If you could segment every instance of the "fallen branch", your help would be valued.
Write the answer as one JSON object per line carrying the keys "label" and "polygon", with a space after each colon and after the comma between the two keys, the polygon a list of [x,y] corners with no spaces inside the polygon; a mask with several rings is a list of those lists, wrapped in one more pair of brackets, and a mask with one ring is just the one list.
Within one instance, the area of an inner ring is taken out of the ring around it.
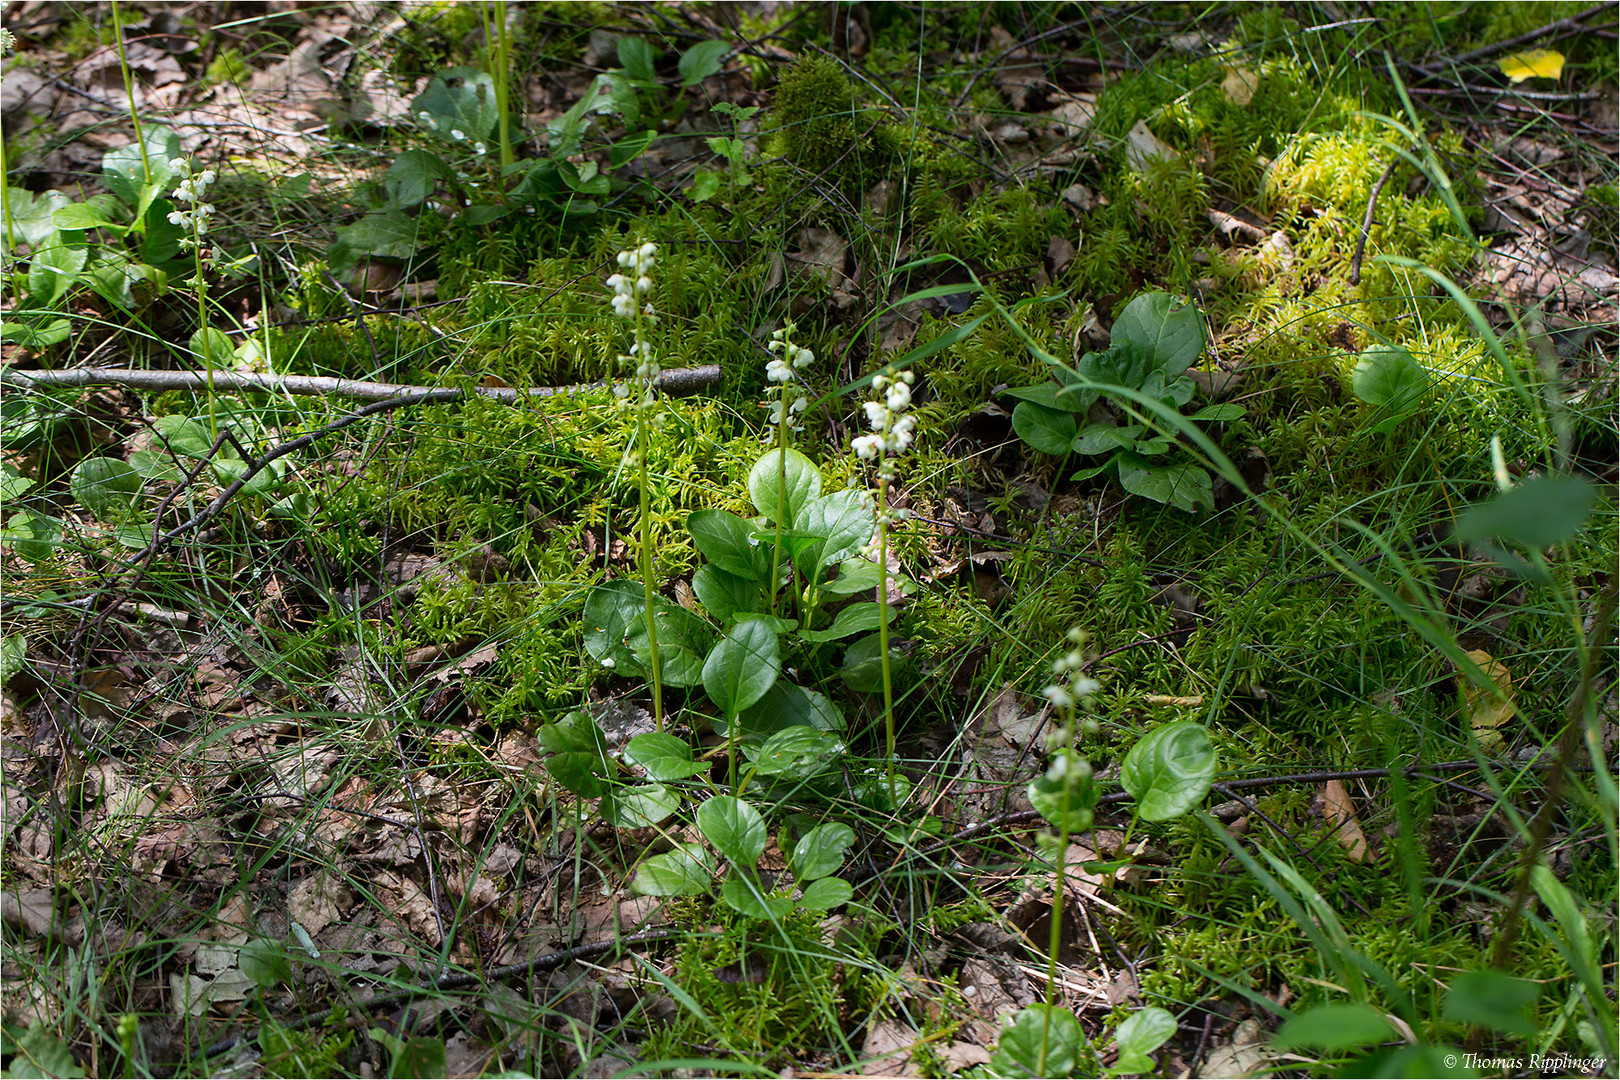
{"label": "fallen branch", "polygon": [[[598,382],[560,387],[536,387],[525,391],[509,387],[478,387],[471,389],[404,385],[328,377],[290,376],[245,372],[214,372],[211,385],[215,392],[268,392],[304,396],[321,396],[377,401],[409,396],[409,404],[456,401],[472,395],[511,405],[521,400],[605,390],[610,383]],[[0,386],[39,389],[111,385],[151,392],[208,390],[208,375],[198,372],[86,367],[49,371],[0,370]],[[722,374],[719,364],[663,371],[659,389],[672,396],[686,396],[719,383]]]}

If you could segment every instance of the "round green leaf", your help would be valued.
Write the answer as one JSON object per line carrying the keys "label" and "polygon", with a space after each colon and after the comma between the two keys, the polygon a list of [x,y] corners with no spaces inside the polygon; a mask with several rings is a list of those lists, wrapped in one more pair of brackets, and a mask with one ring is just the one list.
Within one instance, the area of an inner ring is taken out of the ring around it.
{"label": "round green leaf", "polygon": [[679,807],[680,797],[660,783],[621,788],[610,791],[602,798],[601,809],[602,816],[617,828],[632,829],[655,826],[669,819]]}
{"label": "round green leaf", "polygon": [[488,139],[499,118],[494,81],[490,75],[476,68],[463,66],[447,70],[433,77],[426,90],[412,101],[410,108],[411,116],[420,118],[421,113],[426,112],[430,119],[424,124],[443,140],[469,147],[472,141]]}
{"label": "round green leaf", "polygon": [[1061,457],[1069,452],[1076,433],[1076,422],[1074,413],[1044,406],[1028,401],[1020,401],[1014,409],[1012,423],[1015,433],[1028,444],[1040,452]]}
{"label": "round green leaf", "polygon": [[691,747],[684,741],[666,733],[649,732],[632,737],[623,749],[624,761],[642,767],[652,779],[660,781],[679,780],[705,771],[709,765],[694,760]]}
{"label": "round green leaf", "polygon": [[1174,1036],[1178,1026],[1174,1016],[1166,1010],[1156,1007],[1144,1007],[1133,1014],[1120,1024],[1115,1036],[1116,1044],[1122,1056],[1128,1053],[1145,1055],[1153,1052]]}
{"label": "round green leaf", "polygon": [[[661,681],[666,685],[680,687],[694,686],[700,683],[704,659],[713,644],[713,633],[707,623],[695,613],[655,596],[653,608],[657,634]],[[641,668],[650,671],[652,654],[646,619],[641,611],[637,611],[626,627],[624,644],[635,656]]]}
{"label": "round green leaf", "polygon": [[632,882],[632,890],[641,895],[664,896],[678,896],[693,895],[705,892],[710,888],[715,871],[713,856],[701,843],[682,843],[669,852],[649,858],[639,866]]}
{"label": "round green leaf", "polygon": [[1396,1037],[1397,1033],[1383,1013],[1369,1005],[1356,1003],[1323,1005],[1296,1015],[1286,1022],[1272,1040],[1273,1047],[1280,1050],[1299,1048],[1310,1048],[1328,1051],[1342,1051],[1376,1044]]}
{"label": "round green leaf", "polygon": [[825,911],[849,902],[853,895],[853,889],[850,884],[841,878],[827,877],[815,881],[803,889],[797,905],[805,910]]}
{"label": "round green leaf", "polygon": [[1190,463],[1163,466],[1152,464],[1145,458],[1126,452],[1115,458],[1121,486],[1131,493],[1189,512],[1200,508],[1211,510],[1214,504],[1212,479],[1209,473],[1198,465]]}
{"label": "round green leaf", "polygon": [[644,670],[635,655],[625,644],[625,639],[631,625],[643,616],[645,600],[643,583],[620,579],[591,588],[583,609],[583,645],[588,655],[598,663],[620,674],[634,677],[644,675]]}
{"label": "round green leaf", "polygon": [[281,942],[259,938],[244,944],[239,953],[239,966],[243,974],[261,988],[266,988],[292,980],[292,971],[290,960],[285,947]]}
{"label": "round green leaf", "polygon": [[760,618],[748,618],[731,627],[710,653],[702,668],[702,684],[711,699],[728,717],[734,716],[759,700],[777,680],[781,669],[777,634]]}
{"label": "round green leaf", "polygon": [[1162,291],[1140,295],[1131,301],[1113,324],[1110,336],[1111,344],[1130,342],[1146,351],[1152,364],[1168,378],[1179,376],[1196,360],[1204,345],[1203,320],[1197,308]]}
{"label": "round green leaf", "polygon": [[1071,775],[1054,780],[1044,773],[1028,785],[1027,792],[1033,808],[1055,827],[1074,833],[1083,831],[1091,826],[1098,794],[1094,780],[1089,772],[1072,771]]}
{"label": "round green leaf", "polygon": [[210,367],[214,370],[229,369],[235,362],[235,348],[230,339],[223,331],[211,326],[201,328],[192,334],[189,340],[189,349],[199,366]]}
{"label": "round green leaf", "polygon": [[694,573],[691,584],[695,595],[711,617],[722,623],[730,621],[734,616],[756,613],[761,603],[761,592],[758,584],[754,581],[723,570],[713,563],[706,563]]}
{"label": "round green leaf", "polygon": [[1458,519],[1455,536],[1458,540],[1473,541],[1491,537],[1538,550],[1567,539],[1584,523],[1597,499],[1597,492],[1591,483],[1579,477],[1565,474],[1550,474],[1526,479],[1500,495],[1471,507]]}
{"label": "round green leaf", "polygon": [[1352,375],[1352,391],[1365,403],[1398,415],[1411,411],[1420,403],[1429,386],[1429,377],[1425,368],[1404,348],[1379,345],[1368,348],[1361,353]]}
{"label": "round green leaf", "polygon": [[790,525],[798,519],[800,511],[807,501],[819,496],[822,485],[820,470],[803,454],[790,448],[786,450],[774,449],[761,456],[751,469],[747,483],[750,496],[755,506],[767,521],[774,524],[779,520]]}
{"label": "round green leaf", "polygon": [[[779,679],[762,698],[739,715],[740,732],[744,740],[759,744],[776,732],[799,726],[805,726],[825,731],[837,732],[844,730],[845,721],[837,706],[823,694],[799,686],[788,680]],[[723,722],[716,722],[716,730],[722,735],[727,733]]]}
{"label": "round green leaf", "polygon": [[876,527],[874,500],[870,492],[865,490],[847,489],[808,500],[795,517],[796,531],[818,538],[821,542],[819,549],[813,549],[813,565],[802,566],[807,574],[817,577],[823,567],[846,560],[861,551],[871,539]]}
{"label": "round green leaf", "polygon": [[714,847],[733,864],[752,870],[765,848],[767,841],[766,825],[758,811],[745,801],[732,796],[717,796],[706,801],[698,809],[695,817],[698,828]]}
{"label": "round green leaf", "polygon": [[700,553],[710,562],[726,572],[750,581],[757,581],[768,575],[760,572],[756,564],[756,555],[751,530],[747,522],[733,514],[717,509],[706,509],[693,512],[687,517],[687,529]]}
{"label": "round green leaf", "polygon": [[1085,1038],[1077,1019],[1068,1009],[1036,1003],[1025,1008],[1014,1016],[1004,1018],[1005,1028],[989,1065],[996,1076],[1008,1078],[1070,1077],[1078,1075]]}
{"label": "round green leaf", "polygon": [[832,733],[805,726],[787,727],[772,735],[760,749],[754,761],[756,771],[761,775],[806,779],[824,771],[846,749],[842,739]]}
{"label": "round green leaf", "polygon": [[844,854],[855,841],[855,834],[849,826],[837,823],[818,825],[804,834],[793,848],[789,862],[795,876],[801,884],[831,875],[842,865]]}
{"label": "round green leaf", "polygon": [[795,905],[791,897],[772,897],[765,894],[751,875],[744,877],[733,877],[724,882],[721,889],[721,898],[733,909],[748,917],[778,922],[792,912]]}
{"label": "round green leaf", "polygon": [[1196,722],[1184,721],[1159,728],[1137,742],[1126,756],[1121,766],[1121,784],[1137,803],[1139,816],[1148,821],[1169,820],[1182,815],[1202,801],[1208,793],[1217,768],[1217,753],[1203,727]]}
{"label": "round green leaf", "polygon": [[205,424],[189,417],[177,415],[165,415],[154,420],[153,427],[161,442],[178,457],[202,458],[210,451],[212,440]]}
{"label": "round green leaf", "polygon": [[836,640],[876,629],[883,620],[881,616],[886,613],[891,621],[895,613],[892,607],[882,606],[872,601],[862,601],[848,605],[839,611],[831,625],[822,630],[801,631],[799,636],[805,641],[815,643]]}
{"label": "round green leaf", "polygon": [[141,487],[141,477],[137,470],[124,461],[106,457],[90,457],[80,462],[73,472],[70,487],[75,499],[99,520],[110,521],[128,511]]}

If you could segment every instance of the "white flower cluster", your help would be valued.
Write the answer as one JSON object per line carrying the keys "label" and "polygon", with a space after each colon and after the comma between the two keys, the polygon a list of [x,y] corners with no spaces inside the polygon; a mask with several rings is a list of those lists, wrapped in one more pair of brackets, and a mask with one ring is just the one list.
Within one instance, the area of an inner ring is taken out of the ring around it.
{"label": "white flower cluster", "polygon": [[[178,209],[167,215],[170,223],[190,231],[195,238],[205,235],[208,231],[210,218],[216,210],[205,198],[206,190],[217,178],[216,174],[211,168],[193,176],[190,160],[183,158],[175,158],[170,161],[171,170],[181,178],[173,193],[174,198],[180,202],[191,204],[190,209]],[[189,247],[192,241],[188,239],[181,239],[182,249]]]}
{"label": "white flower cluster", "polygon": [[[1046,774],[1048,780],[1055,782],[1071,779],[1082,783],[1091,777],[1091,764],[1072,746],[1076,731],[1074,713],[1081,700],[1095,694],[1101,687],[1097,681],[1079,674],[1085,663],[1083,652],[1085,635],[1077,626],[1066,633],[1071,649],[1052,663],[1054,682],[1043,690],[1043,694],[1061,716],[1051,727],[1047,739],[1048,747],[1053,755]],[[1088,718],[1080,722],[1080,729],[1093,734],[1099,729],[1096,720]]]}
{"label": "white flower cluster", "polygon": [[891,372],[874,376],[872,386],[882,399],[863,403],[871,433],[855,437],[850,446],[861,459],[878,461],[880,474],[886,478],[893,478],[896,464],[889,454],[899,455],[906,452],[914,438],[915,417],[905,413],[911,403],[911,387],[915,376],[909,371],[896,374]]}
{"label": "white flower cluster", "polygon": [[[657,246],[650,242],[644,242],[637,247],[620,252],[617,257],[618,265],[628,273],[614,273],[605,282],[613,291],[611,302],[615,316],[637,322],[636,340],[628,354],[621,354],[618,358],[623,365],[635,364],[634,377],[640,392],[635,407],[651,408],[657,399],[653,390],[662,374],[660,365],[655,360],[651,344],[642,336],[642,329],[656,322],[651,301],[643,302],[638,314],[638,303],[654,289],[651,273],[656,261]],[[630,406],[631,386],[619,383],[613,391],[623,405]]]}
{"label": "white flower cluster", "polygon": [[13,34],[4,28],[0,28],[0,56],[10,55],[14,48],[16,39]]}
{"label": "white flower cluster", "polygon": [[788,385],[800,379],[797,372],[802,371],[815,361],[815,355],[811,350],[794,345],[790,340],[796,326],[792,322],[774,332],[767,348],[773,355],[766,368],[766,376],[769,383],[766,394],[774,396],[776,400],[767,402],[771,425],[782,425],[785,417],[794,430],[802,430],[802,425],[794,420],[808,408],[808,398],[802,392],[789,403],[786,398]]}
{"label": "white flower cluster", "polygon": [[1096,693],[1100,688],[1100,683],[1093,679],[1076,674],[1084,667],[1084,658],[1081,647],[1085,640],[1083,632],[1077,626],[1068,632],[1067,637],[1073,647],[1068,653],[1053,662],[1052,670],[1057,681],[1045,688],[1043,695],[1058,709],[1071,712],[1081,699]]}
{"label": "white flower cluster", "polygon": [[[650,293],[654,285],[650,275],[656,260],[657,246],[651,242],[644,242],[637,248],[621,251],[617,257],[618,265],[629,273],[617,273],[607,278],[606,283],[613,291],[612,305],[615,315],[628,319],[635,317],[639,298]],[[644,306],[643,314],[650,318],[653,314],[652,305],[648,303]]]}

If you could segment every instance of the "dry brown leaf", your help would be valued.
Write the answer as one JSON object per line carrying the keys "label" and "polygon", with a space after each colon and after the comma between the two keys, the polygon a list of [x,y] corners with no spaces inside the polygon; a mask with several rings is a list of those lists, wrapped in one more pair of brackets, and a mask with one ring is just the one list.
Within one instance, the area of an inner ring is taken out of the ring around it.
{"label": "dry brown leaf", "polygon": [[1202,705],[1205,699],[1203,695],[1180,696],[1162,695],[1147,695],[1144,700],[1147,704],[1156,705],[1192,707]]}
{"label": "dry brown leaf", "polygon": [[1321,795],[1323,816],[1337,825],[1335,836],[1351,860],[1359,863],[1367,860],[1369,853],[1366,838],[1354,810],[1349,794],[1341,781],[1335,779],[1325,782]]}
{"label": "dry brown leaf", "polygon": [[1245,68],[1231,68],[1222,83],[1222,91],[1228,101],[1234,105],[1245,107],[1249,105],[1257,91],[1259,78],[1257,74]]}

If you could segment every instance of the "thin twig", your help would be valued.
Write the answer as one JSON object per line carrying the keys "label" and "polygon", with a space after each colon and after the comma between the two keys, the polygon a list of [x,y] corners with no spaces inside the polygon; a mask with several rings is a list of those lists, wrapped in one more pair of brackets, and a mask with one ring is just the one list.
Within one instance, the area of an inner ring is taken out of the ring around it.
{"label": "thin twig", "polygon": [[[509,387],[475,387],[470,389],[407,385],[328,377],[288,376],[248,372],[215,372],[212,382],[216,392],[266,392],[305,396],[322,396],[382,402],[409,396],[401,405],[458,401],[473,396],[511,405],[521,400],[583,393],[607,388],[610,383],[600,382],[523,390]],[[7,367],[0,371],[0,386],[41,389],[110,385],[151,392],[206,389],[207,381],[205,374],[183,370],[157,371],[96,367],[87,367],[48,371],[25,371]],[[672,396],[687,396],[717,384],[723,375],[719,364],[663,371],[658,389]]]}
{"label": "thin twig", "polygon": [[1579,31],[1586,19],[1603,12],[1614,10],[1613,2],[1603,2],[1595,5],[1575,15],[1557,20],[1512,38],[1486,45],[1454,58],[1443,58],[1424,65],[1412,65],[1419,70],[1434,74],[1446,65],[1459,66],[1496,55],[1550,34],[1562,31]]}
{"label": "thin twig", "polygon": [[1397,156],[1389,164],[1371,191],[1352,260],[1348,283],[1353,286],[1359,284],[1363,257],[1374,219],[1378,199],[1383,188],[1392,176],[1401,159]]}

